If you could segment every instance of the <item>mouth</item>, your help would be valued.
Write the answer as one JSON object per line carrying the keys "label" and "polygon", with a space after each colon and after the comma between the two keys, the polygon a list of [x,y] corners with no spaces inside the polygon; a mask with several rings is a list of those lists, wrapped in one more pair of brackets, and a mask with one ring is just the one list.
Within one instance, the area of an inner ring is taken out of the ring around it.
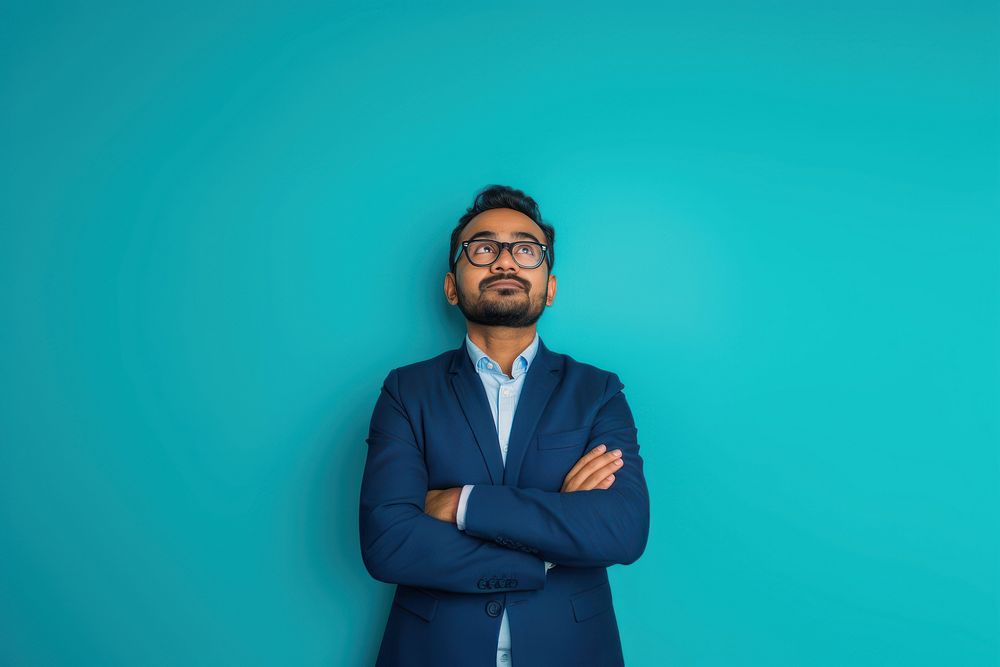
{"label": "mouth", "polygon": [[524,289],[523,285],[519,283],[512,281],[499,281],[491,284],[486,289],[498,288],[496,289],[505,288]]}

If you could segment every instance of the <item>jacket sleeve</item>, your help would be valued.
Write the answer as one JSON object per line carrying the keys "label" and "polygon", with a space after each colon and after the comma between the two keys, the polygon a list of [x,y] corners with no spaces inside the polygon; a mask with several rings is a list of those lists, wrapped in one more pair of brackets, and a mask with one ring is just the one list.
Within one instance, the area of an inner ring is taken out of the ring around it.
{"label": "jacket sleeve", "polygon": [[588,439],[587,449],[606,442],[608,452],[620,447],[624,464],[615,474],[615,480],[611,488],[571,492],[556,492],[499,485],[476,485],[467,499],[464,532],[484,540],[517,545],[544,560],[571,567],[605,567],[615,564],[629,564],[637,560],[645,550],[649,529],[649,500],[633,416],[622,391],[624,387],[617,375],[611,373]]}
{"label": "jacket sleeve", "polygon": [[367,571],[378,581],[467,593],[491,593],[544,588],[546,569],[543,560],[532,554],[514,551],[492,543],[488,543],[458,530],[456,525],[435,519],[423,511],[428,488],[428,476],[422,451],[417,445],[412,425],[399,395],[398,370],[394,368],[384,381],[371,419],[366,460],[360,492],[359,527],[362,558]]}

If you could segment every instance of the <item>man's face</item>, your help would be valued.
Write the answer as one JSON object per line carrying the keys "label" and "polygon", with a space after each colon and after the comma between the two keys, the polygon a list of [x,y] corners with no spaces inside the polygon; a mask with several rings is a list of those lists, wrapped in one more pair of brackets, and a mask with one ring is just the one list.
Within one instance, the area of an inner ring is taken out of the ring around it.
{"label": "man's face", "polygon": [[[546,305],[551,305],[556,291],[556,278],[548,273],[548,261],[533,269],[525,269],[514,261],[509,248],[505,248],[493,264],[486,266],[477,266],[470,263],[464,252],[459,256],[453,275],[450,271],[445,278],[445,293],[449,303],[457,304],[467,320],[484,326],[529,327],[539,319]],[[512,209],[500,208],[485,211],[474,217],[462,231],[459,242],[480,238],[511,242],[525,240],[549,244],[541,229],[530,217]]]}

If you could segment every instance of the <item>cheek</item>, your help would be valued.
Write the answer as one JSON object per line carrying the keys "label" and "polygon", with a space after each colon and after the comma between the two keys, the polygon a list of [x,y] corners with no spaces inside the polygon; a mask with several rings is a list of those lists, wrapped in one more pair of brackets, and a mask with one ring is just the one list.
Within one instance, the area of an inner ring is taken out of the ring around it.
{"label": "cheek", "polygon": [[462,269],[456,277],[456,286],[463,294],[468,295],[478,292],[478,285],[481,279],[482,278],[477,277],[474,272],[467,269]]}
{"label": "cheek", "polygon": [[462,287],[466,295],[474,297],[478,297],[480,293],[480,284],[485,276],[471,275],[466,275],[463,280]]}

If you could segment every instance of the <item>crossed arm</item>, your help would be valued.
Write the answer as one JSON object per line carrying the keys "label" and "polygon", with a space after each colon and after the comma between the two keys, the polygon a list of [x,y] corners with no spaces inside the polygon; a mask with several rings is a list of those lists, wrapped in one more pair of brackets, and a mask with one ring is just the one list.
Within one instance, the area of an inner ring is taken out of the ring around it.
{"label": "crossed arm", "polygon": [[[615,481],[614,473],[619,472],[623,462],[621,458],[622,452],[620,448],[608,452],[606,445],[602,443],[588,451],[573,466],[565,477],[560,491],[566,493],[598,489],[608,489]],[[426,496],[424,512],[439,520],[456,524],[459,530],[465,531],[465,517],[467,510],[468,498],[475,485],[467,484],[462,486],[439,490],[429,490]],[[494,540],[509,547],[537,554],[537,549],[498,535]],[[545,561],[546,571],[556,564]]]}
{"label": "crossed arm", "polygon": [[464,517],[465,533],[490,541],[499,536],[530,547],[539,557],[563,566],[578,567],[605,567],[615,564],[630,564],[640,557],[647,543],[649,526],[649,501],[633,416],[622,391],[624,386],[615,374],[610,374],[603,400],[592,427],[588,447],[588,455],[600,443],[605,443],[609,452],[619,448],[624,463],[615,475],[614,483],[610,487],[572,492],[550,492],[537,489],[506,486],[477,485],[469,495]]}
{"label": "crossed arm", "polygon": [[[467,497],[464,532],[454,528],[459,488],[427,492],[427,472],[398,392],[398,379],[394,369],[385,380],[373,415],[361,497],[360,522],[363,561],[373,577],[382,581],[464,592],[486,592],[481,582],[501,581],[506,590],[543,588],[547,561],[573,567],[594,567],[633,563],[645,549],[649,524],[649,501],[636,439],[636,428],[617,376],[610,374],[601,406],[594,421],[588,448],[591,460],[596,444],[605,442],[608,450],[620,449],[623,462],[612,485],[588,490],[551,492],[505,486],[477,485]],[[433,499],[436,510],[426,506],[437,518],[425,512],[425,502]]]}
{"label": "crossed arm", "polygon": [[545,581],[545,562],[534,555],[509,549],[456,530],[455,526],[432,517],[423,512],[428,479],[422,452],[418,448],[411,424],[399,399],[397,374],[393,369],[384,382],[372,416],[366,461],[360,496],[359,523],[362,559],[371,576],[379,581],[467,593],[541,589]]}

